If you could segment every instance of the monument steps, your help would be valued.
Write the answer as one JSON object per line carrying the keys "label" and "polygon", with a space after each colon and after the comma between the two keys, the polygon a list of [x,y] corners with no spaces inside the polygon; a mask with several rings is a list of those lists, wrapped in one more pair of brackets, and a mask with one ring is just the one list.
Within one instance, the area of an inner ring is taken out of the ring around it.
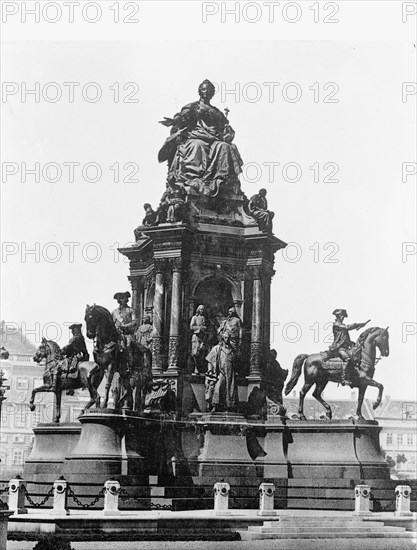
{"label": "monument steps", "polygon": [[298,538],[307,539],[374,538],[382,538],[386,539],[393,538],[416,538],[417,534],[413,532],[407,531],[405,527],[397,526],[386,526],[383,522],[363,520],[361,517],[332,518],[320,516],[301,517],[295,516],[293,517],[283,517],[276,521],[266,521],[260,526],[248,526],[247,531],[239,531],[241,540],[245,541],[271,539],[287,539]]}

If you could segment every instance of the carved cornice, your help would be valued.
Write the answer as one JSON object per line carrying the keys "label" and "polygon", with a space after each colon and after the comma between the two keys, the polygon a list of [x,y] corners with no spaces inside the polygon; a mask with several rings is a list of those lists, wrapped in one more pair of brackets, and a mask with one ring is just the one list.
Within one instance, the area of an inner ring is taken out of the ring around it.
{"label": "carved cornice", "polygon": [[171,258],[167,259],[167,264],[171,271],[174,272],[181,272],[183,268],[185,263],[182,257],[176,257],[175,258]]}
{"label": "carved cornice", "polygon": [[169,266],[168,262],[166,258],[154,258],[154,265],[156,273],[165,273],[169,267]]}

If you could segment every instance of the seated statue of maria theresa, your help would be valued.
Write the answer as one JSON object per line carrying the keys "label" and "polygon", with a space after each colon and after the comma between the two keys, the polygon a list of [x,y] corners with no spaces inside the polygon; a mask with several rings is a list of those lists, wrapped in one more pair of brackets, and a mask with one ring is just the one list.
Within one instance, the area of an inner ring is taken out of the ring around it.
{"label": "seated statue of maria theresa", "polygon": [[238,177],[242,170],[243,163],[237,148],[232,142],[235,134],[226,117],[221,111],[210,103],[215,91],[214,85],[206,79],[200,85],[198,89],[200,100],[185,105],[173,118],[166,118],[160,123],[171,128],[171,134],[159,152],[158,157],[159,162],[168,161],[168,183],[176,183],[191,188],[204,195],[214,197],[221,192],[236,193],[240,192],[240,183]]}

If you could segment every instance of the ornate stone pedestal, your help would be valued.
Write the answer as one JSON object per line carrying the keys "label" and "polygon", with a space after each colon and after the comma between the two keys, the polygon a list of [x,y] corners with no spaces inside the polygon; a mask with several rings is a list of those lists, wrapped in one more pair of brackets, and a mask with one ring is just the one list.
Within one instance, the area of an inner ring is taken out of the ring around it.
{"label": "ornate stone pedestal", "polygon": [[120,475],[122,471],[122,457],[121,440],[123,436],[123,425],[124,419],[122,415],[115,414],[114,409],[99,409],[89,411],[85,414],[81,415],[79,419],[82,425],[81,435],[76,446],[66,458],[63,467],[63,476],[70,481],[72,476],[83,477],[87,479],[98,475],[109,479],[114,475]]}
{"label": "ornate stone pedestal", "polygon": [[69,455],[76,446],[80,437],[81,429],[81,424],[78,422],[69,424],[40,424],[33,430],[35,435],[34,444],[32,451],[25,463],[23,475],[24,479],[28,481],[47,482],[52,483],[62,474],[65,457]]}
{"label": "ornate stone pedestal", "polygon": [[227,477],[256,476],[256,466],[248,451],[246,434],[247,422],[242,414],[224,413],[210,413],[202,415],[198,423],[204,431],[204,442],[198,457],[198,475],[200,479],[216,477],[227,479]]}

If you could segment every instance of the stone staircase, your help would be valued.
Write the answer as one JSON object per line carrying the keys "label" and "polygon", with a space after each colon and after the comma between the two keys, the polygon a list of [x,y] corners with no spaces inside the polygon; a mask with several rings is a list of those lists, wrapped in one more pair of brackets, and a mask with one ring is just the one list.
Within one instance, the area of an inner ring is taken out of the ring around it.
{"label": "stone staircase", "polygon": [[399,538],[416,539],[417,533],[408,531],[404,527],[396,526],[390,527],[379,521],[366,520],[360,517],[348,517],[302,516],[284,516],[277,520],[263,522],[263,526],[249,526],[246,531],[238,531],[242,541],[274,539],[329,539],[352,538],[358,539],[381,538]]}

